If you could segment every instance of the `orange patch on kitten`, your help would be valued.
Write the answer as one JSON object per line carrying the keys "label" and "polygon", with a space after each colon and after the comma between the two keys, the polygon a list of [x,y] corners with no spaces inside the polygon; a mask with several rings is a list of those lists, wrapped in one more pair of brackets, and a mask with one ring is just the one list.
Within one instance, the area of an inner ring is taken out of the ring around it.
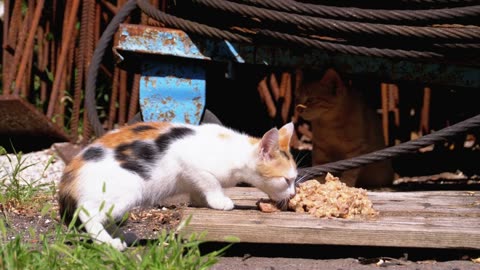
{"label": "orange patch on kitten", "polygon": [[292,165],[291,163],[291,159],[284,157],[280,151],[276,151],[272,154],[271,161],[258,164],[257,169],[261,175],[268,178],[279,177],[287,177],[289,173],[290,169]]}
{"label": "orange patch on kitten", "polygon": [[[171,126],[169,123],[155,123],[138,123],[128,126],[121,127],[120,130],[112,132],[106,134],[102,137],[96,141],[102,144],[108,148],[114,148],[122,144],[128,143],[139,140],[145,140],[154,139],[158,137],[158,135],[162,133],[166,130]],[[136,128],[140,128],[145,127],[149,129],[144,129],[140,131],[135,131]]]}

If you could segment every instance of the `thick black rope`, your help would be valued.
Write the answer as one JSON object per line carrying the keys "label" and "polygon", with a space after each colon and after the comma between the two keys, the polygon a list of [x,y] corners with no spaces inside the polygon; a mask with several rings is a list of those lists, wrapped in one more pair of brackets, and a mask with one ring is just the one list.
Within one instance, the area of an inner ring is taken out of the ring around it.
{"label": "thick black rope", "polygon": [[302,45],[313,48],[321,49],[332,52],[340,52],[368,56],[375,56],[391,58],[424,59],[439,59],[444,58],[444,53],[449,53],[451,50],[479,48],[480,44],[450,43],[444,47],[442,43],[431,44],[429,48],[444,49],[442,53],[427,51],[402,49],[372,48],[364,46],[349,45],[330,42],[326,42],[299,36],[281,33],[268,30],[257,30],[251,32],[258,32],[253,34],[253,38],[219,29],[166,14],[152,6],[148,1],[142,0],[137,0],[138,4],[144,13],[170,27],[180,29],[189,33],[216,39],[222,39],[246,43],[253,43],[252,39],[258,37],[262,38],[268,37],[273,40]]}
{"label": "thick black rope", "polygon": [[320,49],[329,52],[375,57],[394,58],[405,58],[428,59],[440,59],[444,57],[441,53],[418,51],[412,50],[390,49],[369,48],[369,47],[346,45],[316,40],[293,35],[266,30],[262,30],[258,32],[258,36],[263,36],[271,38],[280,42],[283,42],[292,45],[302,45],[306,47]]}
{"label": "thick black rope", "polygon": [[158,21],[159,21],[171,27],[180,29],[187,32],[192,32],[199,35],[217,39],[223,39],[231,41],[241,42],[246,43],[251,43],[251,39],[247,37],[237,34],[206,25],[176,17],[168,14],[157,9],[146,0],[137,0],[138,5],[144,13]]}
{"label": "thick black rope", "polygon": [[215,9],[243,16],[254,17],[263,20],[302,28],[305,32],[314,33],[320,35],[331,35],[335,37],[346,37],[357,38],[363,40],[367,38],[394,38],[413,39],[425,41],[430,40],[455,41],[459,40],[464,41],[480,41],[480,27],[430,27],[424,26],[420,27],[380,24],[355,22],[351,22],[300,15],[254,7],[227,1],[211,0],[192,0],[192,2]]}
{"label": "thick black rope", "polygon": [[429,8],[434,7],[436,8],[464,6],[469,5],[479,4],[480,2],[479,0],[391,0],[387,1],[383,0],[364,0],[360,1],[356,0],[312,0],[306,2],[314,2],[315,4],[319,4],[331,6],[359,7],[380,8],[389,8],[393,7],[413,9],[414,8]]}
{"label": "thick black rope", "polygon": [[417,139],[402,143],[394,146],[356,157],[339,161],[316,166],[308,168],[303,168],[299,169],[299,177],[297,178],[298,182],[302,182],[313,176],[322,175],[328,172],[334,173],[356,168],[372,163],[393,158],[406,153],[411,153],[421,148],[440,142],[444,141],[459,134],[464,133],[473,128],[480,127],[480,115],[478,115],[435,132],[421,137]]}
{"label": "thick black rope", "polygon": [[251,4],[260,7],[296,14],[343,20],[369,22],[376,22],[406,24],[430,24],[439,23],[458,22],[459,19],[476,18],[480,17],[480,5],[476,5],[470,6],[438,9],[420,10],[400,10],[378,9],[366,9],[347,7],[333,7],[324,5],[304,3],[291,0],[235,0],[233,1]]}

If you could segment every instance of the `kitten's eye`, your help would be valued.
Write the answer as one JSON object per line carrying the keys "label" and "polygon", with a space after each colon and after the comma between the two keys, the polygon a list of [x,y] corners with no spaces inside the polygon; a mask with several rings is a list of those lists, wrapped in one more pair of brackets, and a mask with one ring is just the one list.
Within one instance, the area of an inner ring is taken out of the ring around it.
{"label": "kitten's eye", "polygon": [[288,178],[284,177],[284,179],[286,182],[289,187],[290,185],[290,180]]}

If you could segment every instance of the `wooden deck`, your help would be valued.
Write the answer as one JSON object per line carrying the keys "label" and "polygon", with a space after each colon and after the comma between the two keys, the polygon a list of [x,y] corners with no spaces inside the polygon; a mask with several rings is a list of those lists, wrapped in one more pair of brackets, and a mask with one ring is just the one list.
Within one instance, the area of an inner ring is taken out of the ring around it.
{"label": "wooden deck", "polygon": [[372,201],[375,209],[380,212],[380,216],[372,220],[319,219],[307,214],[290,212],[261,213],[255,206],[256,201],[261,198],[267,198],[265,194],[254,188],[237,187],[229,189],[226,193],[236,202],[236,208],[231,211],[220,211],[203,208],[187,208],[184,213],[184,218],[193,215],[189,225],[184,229],[187,233],[207,231],[206,240],[211,241],[225,241],[225,236],[237,236],[241,242],[338,245],[440,248],[480,249],[480,191],[438,191],[416,192],[369,192],[369,197]]}

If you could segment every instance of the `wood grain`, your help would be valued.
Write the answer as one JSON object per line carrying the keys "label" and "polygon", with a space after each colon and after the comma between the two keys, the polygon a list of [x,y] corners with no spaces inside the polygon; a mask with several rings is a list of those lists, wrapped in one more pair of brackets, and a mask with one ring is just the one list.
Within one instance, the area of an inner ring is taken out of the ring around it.
{"label": "wood grain", "polygon": [[221,211],[203,208],[188,208],[184,210],[184,218],[192,216],[190,223],[185,229],[187,235],[192,232],[207,232],[206,240],[213,241],[224,241],[226,236],[237,236],[241,242],[262,243],[281,243],[376,246],[403,247],[480,249],[480,192],[468,191],[391,192],[369,192],[369,197],[372,201],[375,209],[381,214],[377,217],[372,219],[330,219],[318,218],[302,213],[289,212],[261,213],[254,204],[261,198],[267,198],[266,194],[254,188],[236,187],[227,190],[226,194],[235,201],[236,207],[233,211]]}

